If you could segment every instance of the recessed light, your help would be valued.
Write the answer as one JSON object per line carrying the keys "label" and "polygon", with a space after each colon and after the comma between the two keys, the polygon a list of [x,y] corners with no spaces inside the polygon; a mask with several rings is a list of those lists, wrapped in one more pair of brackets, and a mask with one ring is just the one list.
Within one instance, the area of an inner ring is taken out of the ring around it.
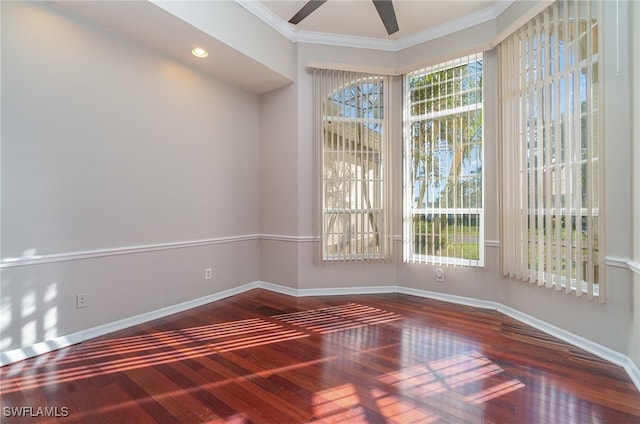
{"label": "recessed light", "polygon": [[191,50],[191,53],[195,56],[199,58],[204,58],[208,56],[208,52],[203,48],[199,47],[196,47]]}

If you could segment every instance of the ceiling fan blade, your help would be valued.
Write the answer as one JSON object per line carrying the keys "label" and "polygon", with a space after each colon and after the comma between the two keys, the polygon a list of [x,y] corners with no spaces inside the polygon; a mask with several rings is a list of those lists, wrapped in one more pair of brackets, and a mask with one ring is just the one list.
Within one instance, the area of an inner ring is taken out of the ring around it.
{"label": "ceiling fan blade", "polygon": [[287,22],[296,25],[304,19],[310,14],[328,0],[310,0]]}
{"label": "ceiling fan blade", "polygon": [[390,35],[398,31],[399,29],[393,5],[391,0],[372,0],[389,35]]}

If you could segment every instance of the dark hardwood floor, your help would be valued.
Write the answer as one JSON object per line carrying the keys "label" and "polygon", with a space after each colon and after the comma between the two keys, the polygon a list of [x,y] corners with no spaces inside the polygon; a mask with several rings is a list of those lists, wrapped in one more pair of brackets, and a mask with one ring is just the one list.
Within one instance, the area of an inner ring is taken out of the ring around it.
{"label": "dark hardwood floor", "polygon": [[397,294],[295,298],[262,290],[253,291],[1,368],[2,422],[163,423],[195,423],[206,422],[261,423],[347,422],[362,423],[640,423],[640,395],[623,369],[496,312]]}

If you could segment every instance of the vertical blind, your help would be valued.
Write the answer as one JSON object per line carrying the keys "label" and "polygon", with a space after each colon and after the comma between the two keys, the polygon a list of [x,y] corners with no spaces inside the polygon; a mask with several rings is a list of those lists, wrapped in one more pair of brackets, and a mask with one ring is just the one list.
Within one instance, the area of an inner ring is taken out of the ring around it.
{"label": "vertical blind", "polygon": [[316,129],[316,163],[319,164],[317,198],[320,204],[321,216],[317,221],[317,230],[321,246],[322,260],[370,260],[387,259],[390,255],[390,244],[387,165],[386,164],[388,148],[385,113],[388,95],[386,77],[355,72],[320,69],[313,69],[314,89],[314,101],[318,125]]}
{"label": "vertical blind", "polygon": [[604,300],[603,212],[600,201],[604,198],[603,173],[601,169],[603,147],[599,104],[601,89],[600,78],[599,2],[558,0],[499,45],[500,62],[501,142],[502,262],[505,275],[555,289]]}
{"label": "vertical blind", "polygon": [[483,184],[482,172],[483,160],[483,54],[477,54],[414,72],[405,76],[405,150],[404,261],[411,262],[476,266],[482,266],[484,253]]}

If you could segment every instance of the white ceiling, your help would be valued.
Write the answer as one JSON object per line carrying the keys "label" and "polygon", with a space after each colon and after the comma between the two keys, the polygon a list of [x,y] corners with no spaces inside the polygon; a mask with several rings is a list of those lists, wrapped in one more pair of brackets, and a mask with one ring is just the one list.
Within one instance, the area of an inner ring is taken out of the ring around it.
{"label": "white ceiling", "polygon": [[[305,31],[355,37],[398,40],[417,35],[440,26],[453,25],[465,18],[480,18],[485,15],[494,15],[511,3],[505,0],[392,0],[400,31],[388,36],[372,0],[328,0],[294,27],[298,31]],[[288,25],[288,20],[293,17],[309,0],[260,0],[259,3]]]}
{"label": "white ceiling", "polygon": [[[50,0],[55,5],[61,7],[98,25],[135,40],[172,57],[187,65],[204,73],[221,79],[233,85],[257,94],[261,94],[291,83],[290,79],[215,37],[200,29],[192,23],[168,12],[152,1],[143,0],[125,1],[101,0],[78,1],[72,0]],[[210,56],[204,60],[196,58],[191,54],[191,48],[197,46],[206,47]],[[206,2],[188,2],[197,7],[206,7],[206,3],[217,2],[221,0],[211,0]],[[174,0],[169,2],[178,3]]]}
{"label": "white ceiling", "polygon": [[399,27],[399,32],[388,35],[372,1],[368,0],[328,0],[296,26],[287,22],[306,4],[308,0],[235,0],[240,4],[288,37],[293,41],[298,41],[389,50],[396,51],[495,19],[516,0],[392,0]]}
{"label": "white ceiling", "polygon": [[[260,20],[292,42],[307,42],[396,51],[495,19],[516,0],[392,0],[400,30],[389,37],[371,0],[328,0],[296,26],[287,22],[308,0],[214,0],[184,1],[168,0],[126,1],[83,1],[51,0],[54,4],[171,56],[201,71],[252,92],[260,94],[291,83],[291,75],[240,48],[228,39],[223,41],[217,35],[223,27],[238,40],[253,46],[250,50],[278,48],[265,39],[253,41],[248,26],[255,26]],[[197,44],[209,49],[210,57],[206,60],[195,60],[188,51]],[[244,9],[253,21],[237,14]],[[189,12],[183,15],[174,11],[182,9]]]}

